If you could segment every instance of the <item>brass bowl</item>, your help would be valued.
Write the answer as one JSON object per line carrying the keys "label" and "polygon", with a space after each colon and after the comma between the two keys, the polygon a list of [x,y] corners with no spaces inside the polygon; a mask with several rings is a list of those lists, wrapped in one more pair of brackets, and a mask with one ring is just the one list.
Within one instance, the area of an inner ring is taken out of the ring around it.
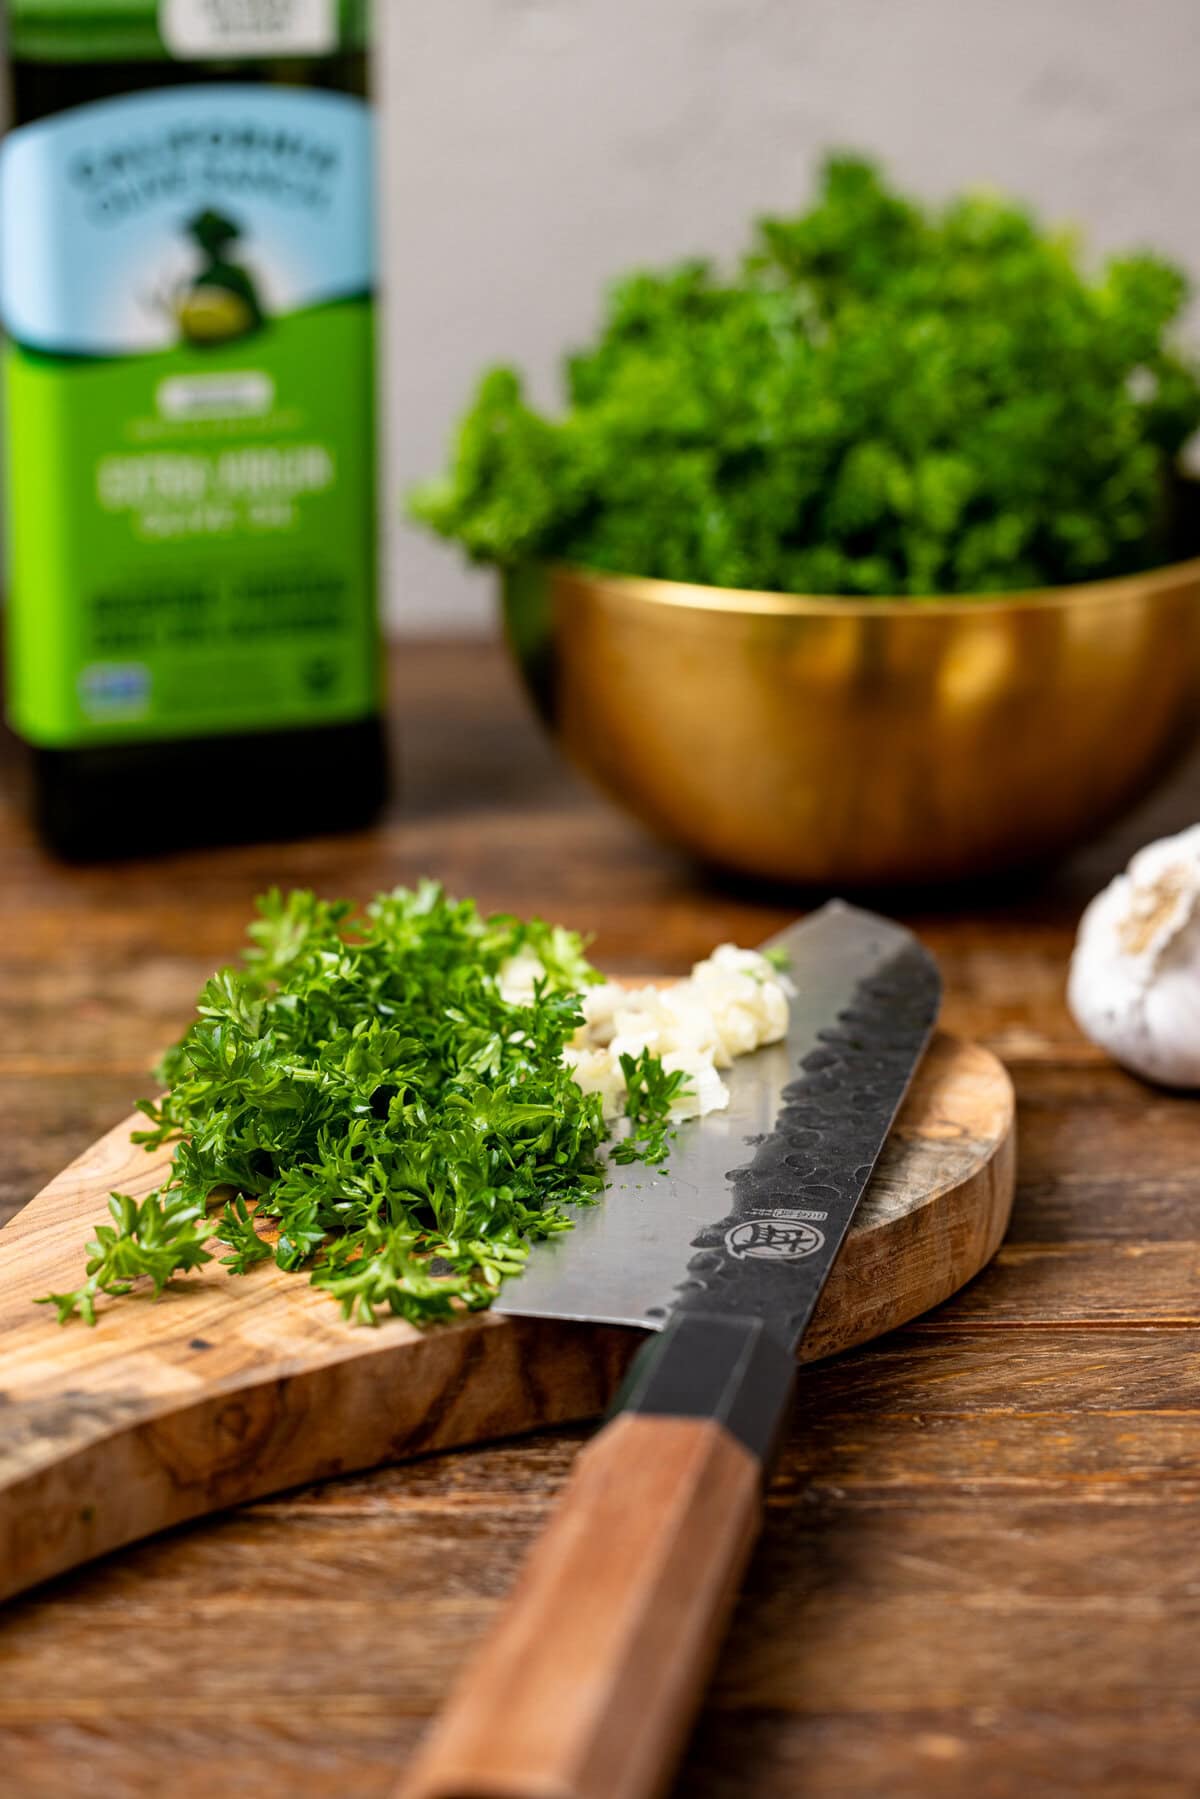
{"label": "brass bowl", "polygon": [[1138,797],[1195,731],[1200,715],[1200,564],[1200,557],[1131,577],[1022,594],[934,600],[864,600],[742,592],[554,567],[516,570],[503,585],[509,639],[541,713],[571,758],[650,828],[707,860],[754,875],[804,884],[857,886],[953,879],[1046,860],[1081,842]]}

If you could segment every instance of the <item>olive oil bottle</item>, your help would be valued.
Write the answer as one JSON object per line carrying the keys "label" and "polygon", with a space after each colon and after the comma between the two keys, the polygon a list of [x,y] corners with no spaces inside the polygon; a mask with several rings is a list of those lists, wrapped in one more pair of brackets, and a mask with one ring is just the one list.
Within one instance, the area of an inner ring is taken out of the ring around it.
{"label": "olive oil bottle", "polygon": [[45,838],[64,856],[87,859],[176,845],[292,835],[363,824],[378,808],[385,784],[377,621],[373,369],[374,238],[371,129],[366,98],[366,0],[8,0],[7,29],[13,124],[0,152],[0,311],[5,329],[8,719],[32,750],[36,811]]}

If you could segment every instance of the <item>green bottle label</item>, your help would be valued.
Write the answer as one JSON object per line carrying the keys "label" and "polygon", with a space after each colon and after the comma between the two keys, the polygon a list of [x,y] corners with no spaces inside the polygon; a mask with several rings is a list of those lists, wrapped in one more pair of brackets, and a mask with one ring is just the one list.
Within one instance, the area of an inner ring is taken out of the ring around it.
{"label": "green bottle label", "polygon": [[348,721],[377,709],[369,123],[363,103],[345,96],[230,84],[179,88],[87,105],[11,133],[0,163],[0,298],[10,339],[5,353],[8,430],[9,712],[16,731],[38,746],[64,747]]}

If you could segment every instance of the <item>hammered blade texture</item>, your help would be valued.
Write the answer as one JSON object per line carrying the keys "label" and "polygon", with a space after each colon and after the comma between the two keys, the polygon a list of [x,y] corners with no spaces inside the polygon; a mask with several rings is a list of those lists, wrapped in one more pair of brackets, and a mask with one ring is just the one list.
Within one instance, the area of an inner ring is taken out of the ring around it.
{"label": "hammered blade texture", "polygon": [[[615,1322],[661,1330],[680,1301],[802,1319],[812,1304],[925,1043],[937,1003],[937,969],[908,932],[890,921],[834,901],[778,935],[768,946],[788,962],[796,989],[784,1039],[738,1060],[725,1074],[730,1099],[726,1108],[680,1128],[664,1168],[612,1164],[603,1204],[580,1209],[573,1229],[535,1247],[523,1276],[505,1284],[495,1309],[527,1315]],[[784,1215],[808,1211],[821,1215],[812,1219]],[[756,1152],[743,1168],[748,1145]]]}
{"label": "hammered blade texture", "polygon": [[785,1087],[774,1130],[762,1137],[746,1139],[751,1158],[726,1174],[732,1200],[728,1212],[693,1238],[694,1250],[674,1311],[729,1312],[761,1316],[779,1338],[794,1346],[804,1332],[936,1019],[941,989],[936,966],[916,941],[909,938],[883,966],[858,984],[851,1002],[819,1034],[818,1046],[802,1059],[799,1075]]}

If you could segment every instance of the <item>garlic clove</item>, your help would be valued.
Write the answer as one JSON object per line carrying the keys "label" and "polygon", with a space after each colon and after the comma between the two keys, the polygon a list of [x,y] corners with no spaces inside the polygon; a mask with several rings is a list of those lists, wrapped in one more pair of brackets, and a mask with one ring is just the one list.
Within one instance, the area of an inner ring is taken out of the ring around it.
{"label": "garlic clove", "polygon": [[1200,825],[1145,847],[1084,912],[1071,964],[1067,1000],[1076,1022],[1085,1033],[1131,1071],[1167,1085],[1184,1088],[1200,1087]]}

